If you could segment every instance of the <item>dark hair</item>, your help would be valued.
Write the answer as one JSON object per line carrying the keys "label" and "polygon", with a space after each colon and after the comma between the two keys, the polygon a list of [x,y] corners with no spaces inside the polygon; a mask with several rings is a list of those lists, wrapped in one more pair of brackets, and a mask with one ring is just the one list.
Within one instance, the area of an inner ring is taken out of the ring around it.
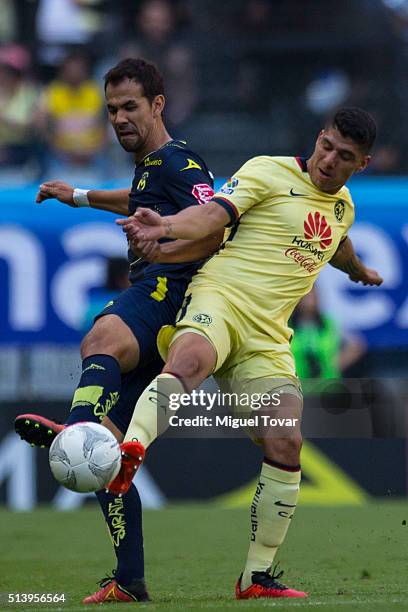
{"label": "dark hair", "polygon": [[123,60],[107,72],[104,78],[105,82],[105,92],[108,84],[117,85],[125,79],[129,79],[141,84],[143,88],[144,95],[151,103],[157,95],[164,95],[164,88],[163,77],[155,65],[141,58],[128,58]]}
{"label": "dark hair", "polygon": [[343,137],[349,137],[367,154],[373,145],[376,137],[376,124],[372,116],[366,111],[357,107],[344,107],[337,110],[327,123],[327,127],[336,127]]}

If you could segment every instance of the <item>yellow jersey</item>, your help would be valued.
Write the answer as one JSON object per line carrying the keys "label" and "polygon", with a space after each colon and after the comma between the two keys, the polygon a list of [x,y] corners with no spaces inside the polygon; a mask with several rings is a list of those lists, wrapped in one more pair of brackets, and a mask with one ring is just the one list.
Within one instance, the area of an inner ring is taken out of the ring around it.
{"label": "yellow jersey", "polygon": [[96,154],[103,148],[105,131],[103,123],[103,111],[104,103],[98,85],[91,80],[83,83],[74,89],[70,87],[64,82],[56,80],[48,85],[44,93],[44,105],[51,118],[53,126],[53,145],[57,150],[66,153]]}
{"label": "yellow jersey", "polygon": [[314,186],[307,171],[306,162],[303,158],[259,156],[249,160],[211,199],[225,208],[231,217],[232,231],[220,251],[202,267],[193,279],[190,287],[203,286],[216,290],[236,306],[245,317],[251,319],[256,329],[268,334],[278,343],[288,342],[293,332],[287,324],[293,310],[301,298],[310,291],[319,272],[332,257],[354,220],[354,206],[348,189],[344,186],[334,195],[322,192]]}

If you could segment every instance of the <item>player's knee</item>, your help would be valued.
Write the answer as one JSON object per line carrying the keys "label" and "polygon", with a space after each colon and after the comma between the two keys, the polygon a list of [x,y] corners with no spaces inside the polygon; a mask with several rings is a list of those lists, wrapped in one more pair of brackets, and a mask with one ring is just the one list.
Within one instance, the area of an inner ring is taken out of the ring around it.
{"label": "player's knee", "polygon": [[[175,374],[181,378],[186,382],[187,386],[191,386],[193,390],[197,378],[206,377],[205,369],[205,365],[199,355],[194,352],[182,351],[184,352],[178,352],[177,356],[171,357],[171,355],[162,372],[170,372]],[[189,385],[189,381],[191,381],[193,386]]]}
{"label": "player's knee", "polygon": [[112,348],[112,344],[111,337],[112,333],[110,329],[111,326],[105,322],[100,324],[98,320],[92,329],[91,329],[83,339],[81,343],[80,350],[82,359],[97,354],[112,354],[107,352],[107,350]]}
{"label": "player's knee", "polygon": [[206,339],[194,333],[185,333],[175,340],[175,342],[171,345],[167,361],[163,371],[173,373],[183,379],[185,385],[190,391],[198,387],[203,381],[213,370],[216,356],[213,348],[210,342]]}
{"label": "player's knee", "polygon": [[284,438],[265,438],[262,442],[263,451],[266,458],[286,465],[296,465],[300,463],[300,454],[302,446],[302,439],[300,434],[297,434],[290,437]]}
{"label": "player's knee", "polygon": [[122,372],[128,371],[137,366],[139,355],[138,343],[129,328],[121,321],[116,317],[105,316],[98,320],[82,341],[80,349],[82,359],[98,354],[106,354],[112,356],[119,362]]}
{"label": "player's knee", "polygon": [[87,333],[85,337],[81,340],[80,349],[81,358],[83,359],[94,354],[97,354],[98,343],[96,338],[94,338],[93,328],[91,331]]}

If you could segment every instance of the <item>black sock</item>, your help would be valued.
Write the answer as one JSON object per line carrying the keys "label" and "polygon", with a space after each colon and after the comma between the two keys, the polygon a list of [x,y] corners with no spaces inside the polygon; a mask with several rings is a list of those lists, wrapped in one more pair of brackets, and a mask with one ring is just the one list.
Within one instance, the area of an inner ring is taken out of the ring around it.
{"label": "black sock", "polygon": [[100,421],[118,401],[121,389],[121,373],[118,361],[113,356],[97,354],[84,359],[82,365],[82,374],[76,391],[73,397],[70,415],[67,420],[67,425],[82,420]]}
{"label": "black sock", "polygon": [[134,484],[132,484],[128,492],[121,497],[116,496],[101,490],[96,493],[99,502],[107,522],[117,559],[117,566],[115,578],[120,585],[125,587],[135,578],[141,580],[144,576],[144,556],[142,526],[142,513],[140,497]]}

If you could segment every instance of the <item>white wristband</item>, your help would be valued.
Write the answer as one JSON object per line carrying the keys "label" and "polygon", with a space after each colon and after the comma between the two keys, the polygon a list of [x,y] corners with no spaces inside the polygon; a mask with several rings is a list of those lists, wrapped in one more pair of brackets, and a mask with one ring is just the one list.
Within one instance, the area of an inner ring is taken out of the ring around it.
{"label": "white wristband", "polygon": [[74,204],[78,207],[89,207],[90,203],[88,198],[88,194],[89,190],[84,189],[74,188],[73,193],[73,198]]}

